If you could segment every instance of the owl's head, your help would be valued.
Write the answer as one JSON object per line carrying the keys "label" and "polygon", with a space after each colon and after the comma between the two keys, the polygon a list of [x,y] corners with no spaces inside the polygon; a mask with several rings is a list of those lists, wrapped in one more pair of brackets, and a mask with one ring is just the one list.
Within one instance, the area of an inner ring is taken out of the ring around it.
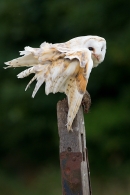
{"label": "owl's head", "polygon": [[103,38],[102,37],[89,35],[90,36],[83,36],[74,38],[67,42],[69,46],[70,47],[78,49],[78,48],[82,49],[83,48],[89,48],[87,49],[91,52],[91,56],[93,61],[93,67],[99,66],[97,65],[100,64],[104,59],[106,51],[106,40]]}
{"label": "owl's head", "polygon": [[85,49],[86,47],[90,50],[93,62],[93,67],[99,66],[97,65],[100,64],[104,59],[106,51],[106,42],[104,38],[96,36],[86,36],[86,40],[84,42]]}

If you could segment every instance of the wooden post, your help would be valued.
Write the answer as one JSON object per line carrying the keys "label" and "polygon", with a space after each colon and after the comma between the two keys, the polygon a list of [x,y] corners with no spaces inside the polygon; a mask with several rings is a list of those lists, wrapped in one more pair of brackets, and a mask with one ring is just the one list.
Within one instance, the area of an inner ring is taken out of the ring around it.
{"label": "wooden post", "polygon": [[66,126],[67,122],[68,104],[66,99],[63,100],[58,102],[57,107],[58,127],[59,134],[60,140],[60,163],[62,179],[62,194],[65,195],[91,195],[90,176],[89,166],[88,159],[88,155],[86,145],[86,139],[84,121],[82,105],[80,108],[73,123],[73,132],[68,132]]}

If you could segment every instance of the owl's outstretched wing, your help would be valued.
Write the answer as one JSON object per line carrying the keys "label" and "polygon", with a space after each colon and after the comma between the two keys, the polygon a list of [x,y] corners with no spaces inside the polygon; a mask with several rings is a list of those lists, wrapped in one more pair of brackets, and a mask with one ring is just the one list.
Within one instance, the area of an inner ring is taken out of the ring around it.
{"label": "owl's outstretched wing", "polygon": [[43,43],[40,48],[36,48],[26,47],[25,50],[20,53],[24,56],[5,63],[9,67],[21,67],[25,66],[30,67],[18,74],[18,78],[22,78],[26,77],[34,72],[34,76],[28,84],[26,90],[34,80],[38,80],[37,81],[35,88],[33,92],[32,97],[34,97],[40,87],[44,82],[46,83],[45,87],[45,91],[47,95],[50,93],[64,92],[67,95],[68,99],[69,108],[68,115],[67,130],[71,130],[72,123],[77,113],[83,97],[84,93],[85,93],[88,80],[93,64],[90,51],[87,49],[82,48],[78,49],[69,49],[63,48],[63,51],[55,46],[55,47],[51,44]]}
{"label": "owl's outstretched wing", "polygon": [[[4,63],[9,66],[5,67],[6,70],[6,68],[15,67],[19,67],[28,66],[26,67],[42,64],[44,65],[45,64],[49,61],[54,61],[60,58],[67,58],[71,60],[75,59],[75,58],[79,60],[80,64],[81,67],[85,67],[86,63],[87,65],[88,60],[90,57],[90,51],[86,48],[68,48],[66,44],[51,44],[44,42],[45,43],[41,44],[40,48],[34,48],[27,46],[24,51],[20,51],[20,55],[25,55],[7,62]],[[88,57],[89,54],[89,58]]]}
{"label": "owl's outstretched wing", "polygon": [[27,46],[24,51],[20,51],[20,55],[24,55],[24,56],[17,58],[7,62],[4,63],[9,66],[4,68],[7,69],[5,68],[15,67],[22,67],[26,66],[28,67],[38,65],[44,65],[49,62],[47,61],[52,61],[56,60],[65,56],[64,54],[55,49],[50,46],[53,45],[45,42],[42,44],[41,44],[40,48],[34,48]]}

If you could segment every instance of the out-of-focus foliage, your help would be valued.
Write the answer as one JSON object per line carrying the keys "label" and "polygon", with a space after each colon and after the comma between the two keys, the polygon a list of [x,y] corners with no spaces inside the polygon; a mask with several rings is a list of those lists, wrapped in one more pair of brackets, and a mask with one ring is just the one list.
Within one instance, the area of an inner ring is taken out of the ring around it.
{"label": "out-of-focus foliage", "polygon": [[[42,86],[35,98],[31,99],[31,95],[34,85],[25,93],[24,90],[29,78],[21,80],[15,77],[22,69],[3,69],[4,62],[10,60],[19,56],[18,51],[23,50],[24,46],[39,47],[40,44],[45,41],[53,43],[66,41],[76,36],[93,35],[98,35],[104,37],[107,41],[107,51],[105,61],[92,71],[89,81],[88,90],[92,99],[92,105],[89,114],[85,116],[85,120],[87,133],[87,142],[91,172],[94,177],[98,174],[107,175],[111,173],[115,174],[128,175],[130,168],[130,148],[129,144],[130,130],[130,70],[130,16],[129,11],[130,5],[130,1],[116,0],[112,1],[108,0],[96,0],[90,1],[66,0],[62,1],[54,0],[7,0],[9,1],[1,0],[0,5],[0,77],[1,80],[0,85],[0,103],[1,101],[0,112],[0,169],[4,172],[3,179],[5,174],[10,174],[24,181],[28,174],[33,175],[30,179],[30,183],[35,174],[32,174],[33,170],[38,174],[41,168],[48,163],[59,165],[58,156],[58,146],[59,144],[57,126],[56,107],[56,102],[66,96],[59,94],[46,96],[44,92],[44,86]],[[8,193],[4,192],[2,187],[0,193],[10,195],[19,193],[9,190]],[[22,192],[18,194],[26,194]],[[127,191],[130,195],[130,190]],[[49,194],[48,192],[42,194]]]}

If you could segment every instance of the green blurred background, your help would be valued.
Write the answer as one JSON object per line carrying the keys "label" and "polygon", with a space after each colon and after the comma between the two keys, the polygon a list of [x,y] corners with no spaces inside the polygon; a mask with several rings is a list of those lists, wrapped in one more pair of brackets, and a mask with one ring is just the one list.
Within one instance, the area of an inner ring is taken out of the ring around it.
{"label": "green blurred background", "polygon": [[64,42],[74,37],[88,35],[98,35],[104,37],[107,42],[107,51],[105,61],[92,71],[87,88],[91,96],[92,104],[90,111],[85,117],[87,140],[91,173],[91,181],[93,194],[102,195],[130,195],[130,97],[130,19],[130,1],[116,0],[93,0],[89,1],[77,0],[16,0],[0,0],[0,80],[0,100],[1,104],[0,109],[0,195],[58,195],[62,194],[59,162],[59,141],[57,125],[56,106],[57,102],[66,96],[62,94],[58,94],[46,96],[44,92],[44,84],[40,89],[34,99],[30,98],[34,87],[34,83],[26,93],[24,90],[26,85],[31,77],[21,80],[15,77],[23,68],[3,70],[4,62],[8,61],[19,56],[18,51],[23,50],[24,46],[38,47],[42,42],[46,41],[51,43]]}

